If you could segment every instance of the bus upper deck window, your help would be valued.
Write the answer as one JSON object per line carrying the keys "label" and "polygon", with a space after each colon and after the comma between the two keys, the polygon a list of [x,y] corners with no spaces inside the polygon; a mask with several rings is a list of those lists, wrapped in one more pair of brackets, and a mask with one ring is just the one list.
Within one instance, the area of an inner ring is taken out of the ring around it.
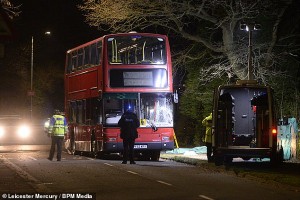
{"label": "bus upper deck window", "polygon": [[72,61],[72,53],[68,53],[67,58],[67,73],[70,73],[71,72],[73,68]]}
{"label": "bus upper deck window", "polygon": [[107,42],[108,54],[110,64],[122,64],[139,65],[143,65],[166,64],[166,54],[165,41],[163,38],[159,38],[150,36],[132,35],[130,36],[121,36],[112,38],[108,38]]}
{"label": "bus upper deck window", "polygon": [[90,64],[90,58],[91,60],[90,55],[90,46],[88,46],[84,48],[84,65],[86,65]]}

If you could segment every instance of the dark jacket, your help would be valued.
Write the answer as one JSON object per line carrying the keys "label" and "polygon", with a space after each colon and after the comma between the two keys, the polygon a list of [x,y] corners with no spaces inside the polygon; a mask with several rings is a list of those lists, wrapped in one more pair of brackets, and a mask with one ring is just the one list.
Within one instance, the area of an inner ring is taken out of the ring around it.
{"label": "dark jacket", "polygon": [[137,129],[140,125],[140,123],[138,119],[136,114],[132,112],[128,112],[128,111],[124,113],[118,123],[118,127],[119,126],[121,130],[121,134],[120,137],[125,140],[130,140],[138,138]]}

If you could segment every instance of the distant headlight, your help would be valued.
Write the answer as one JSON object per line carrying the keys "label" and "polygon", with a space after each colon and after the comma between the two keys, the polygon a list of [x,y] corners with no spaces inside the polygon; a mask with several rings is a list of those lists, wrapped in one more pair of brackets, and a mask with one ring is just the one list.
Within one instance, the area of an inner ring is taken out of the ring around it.
{"label": "distant headlight", "polygon": [[30,126],[25,125],[21,125],[18,129],[18,132],[17,132],[19,136],[19,137],[24,138],[28,137],[30,135],[31,131],[29,127]]}
{"label": "distant headlight", "polygon": [[0,127],[0,138],[4,136],[5,132],[4,128],[2,127]]}

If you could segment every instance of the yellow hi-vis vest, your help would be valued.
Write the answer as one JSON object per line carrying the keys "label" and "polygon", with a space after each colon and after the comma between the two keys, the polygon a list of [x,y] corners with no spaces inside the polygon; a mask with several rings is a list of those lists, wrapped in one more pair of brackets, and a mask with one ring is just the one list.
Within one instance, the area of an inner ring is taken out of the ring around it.
{"label": "yellow hi-vis vest", "polygon": [[205,136],[205,142],[210,143],[212,143],[212,128],[211,130],[212,124],[212,113],[210,113],[210,115],[203,119],[202,124],[202,125],[206,127]]}
{"label": "yellow hi-vis vest", "polygon": [[50,119],[49,133],[53,136],[61,136],[63,137],[67,131],[67,126],[66,121],[64,116],[60,115],[53,115],[52,119]]}

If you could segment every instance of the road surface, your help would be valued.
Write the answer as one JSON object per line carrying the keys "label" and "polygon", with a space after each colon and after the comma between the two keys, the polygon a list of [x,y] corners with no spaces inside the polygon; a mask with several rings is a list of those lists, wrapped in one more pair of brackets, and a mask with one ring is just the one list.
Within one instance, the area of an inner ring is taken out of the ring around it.
{"label": "road surface", "polygon": [[242,178],[227,174],[214,172],[194,166],[167,160],[160,160],[159,162],[141,161],[137,161],[137,165],[121,164],[121,159],[117,156],[112,156],[107,160],[90,158],[91,157],[68,155],[65,151],[61,162],[47,160],[50,145],[19,145],[1,146],[0,151],[0,194],[3,200],[14,194],[27,194],[32,195],[36,194],[59,195],[61,199],[67,199],[67,194],[90,194],[96,199],[102,200],[123,199],[157,199],[161,200],[166,199],[243,199],[247,200],[260,199],[270,199],[274,200],[289,199],[299,199],[300,192],[283,188],[277,186]]}

